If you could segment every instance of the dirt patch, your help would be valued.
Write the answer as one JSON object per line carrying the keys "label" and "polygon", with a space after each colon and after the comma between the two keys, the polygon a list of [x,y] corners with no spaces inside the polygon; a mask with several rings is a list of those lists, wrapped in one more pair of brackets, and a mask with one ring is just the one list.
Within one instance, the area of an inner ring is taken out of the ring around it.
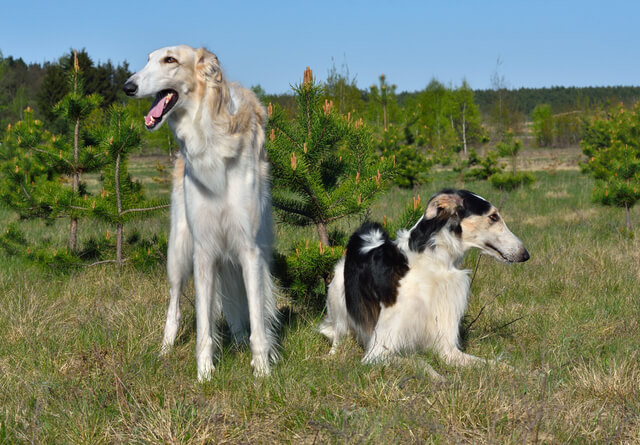
{"label": "dirt patch", "polygon": [[543,170],[552,171],[556,170],[560,171],[573,170],[578,170],[580,163],[585,161],[586,159],[582,153],[580,147],[571,147],[567,148],[544,149],[532,148],[524,149],[518,156],[518,170],[538,171]]}
{"label": "dirt patch", "polygon": [[589,209],[578,212],[574,211],[558,215],[549,216],[547,215],[536,215],[525,218],[520,222],[521,224],[530,225],[542,228],[559,222],[568,223],[572,223],[581,222],[585,220],[588,220],[597,213],[597,209]]}
{"label": "dirt patch", "polygon": [[553,199],[558,199],[570,197],[567,191],[566,190],[562,190],[560,191],[548,192],[544,194],[545,199],[546,198]]}

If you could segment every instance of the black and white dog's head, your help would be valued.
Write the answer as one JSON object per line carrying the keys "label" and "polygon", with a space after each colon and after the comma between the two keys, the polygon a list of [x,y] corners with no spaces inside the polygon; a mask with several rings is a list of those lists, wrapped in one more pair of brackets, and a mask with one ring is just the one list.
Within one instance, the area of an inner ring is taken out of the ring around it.
{"label": "black and white dog's head", "polygon": [[421,253],[427,248],[447,252],[451,257],[461,258],[467,250],[474,247],[502,262],[523,262],[528,260],[530,256],[524,245],[508,228],[495,207],[485,199],[473,193],[466,190],[445,189],[433,196],[429,201],[424,215],[409,232],[404,234],[407,242],[405,248],[412,252]]}

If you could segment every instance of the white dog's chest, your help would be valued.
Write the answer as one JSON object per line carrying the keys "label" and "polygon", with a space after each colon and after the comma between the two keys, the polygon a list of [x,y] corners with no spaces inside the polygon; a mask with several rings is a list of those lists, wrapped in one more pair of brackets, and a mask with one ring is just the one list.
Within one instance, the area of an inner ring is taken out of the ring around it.
{"label": "white dog's chest", "polygon": [[187,220],[195,242],[205,246],[208,250],[222,252],[236,251],[242,246],[236,246],[238,240],[245,239],[251,231],[246,213],[246,208],[242,205],[240,196],[233,197],[230,190],[224,189],[218,194],[212,192],[200,184],[187,174],[185,178],[185,205]]}
{"label": "white dog's chest", "polygon": [[422,264],[416,264],[400,282],[399,294],[397,304],[410,307],[428,317],[441,315],[445,312],[450,312],[446,317],[458,318],[462,316],[466,308],[469,289],[469,278],[466,271],[455,269],[435,268]]}

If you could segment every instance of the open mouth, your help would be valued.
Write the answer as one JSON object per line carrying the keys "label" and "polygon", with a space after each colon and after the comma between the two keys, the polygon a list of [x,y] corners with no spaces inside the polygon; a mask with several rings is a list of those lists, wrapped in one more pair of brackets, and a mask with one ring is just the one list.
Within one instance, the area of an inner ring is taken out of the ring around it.
{"label": "open mouth", "polygon": [[175,90],[167,89],[168,90],[163,90],[158,93],[147,115],[145,115],[145,125],[148,130],[151,130],[158,126],[162,121],[165,115],[171,110],[178,100],[178,95]]}

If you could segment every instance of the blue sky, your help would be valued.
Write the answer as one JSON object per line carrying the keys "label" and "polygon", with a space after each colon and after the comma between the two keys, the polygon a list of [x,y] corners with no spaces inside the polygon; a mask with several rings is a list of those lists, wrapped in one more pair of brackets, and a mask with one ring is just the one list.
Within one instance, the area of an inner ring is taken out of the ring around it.
{"label": "blue sky", "polygon": [[85,48],[95,61],[128,61],[133,71],[142,68],[149,52],[160,47],[181,43],[207,47],[218,55],[229,78],[249,86],[259,84],[269,93],[283,93],[300,81],[305,67],[310,66],[316,76],[325,79],[333,59],[339,71],[345,62],[361,88],[367,88],[382,73],[403,92],[423,89],[432,78],[455,86],[465,77],[473,89],[489,88],[498,58],[502,61],[498,71],[509,87],[640,85],[640,1],[580,1],[458,1],[454,0],[426,1],[325,0],[311,1],[245,1],[241,0],[179,1],[110,0],[106,1],[8,1],[2,8],[3,22],[0,28],[0,49],[4,56],[22,57],[26,62],[41,62],[54,60],[71,48]]}

